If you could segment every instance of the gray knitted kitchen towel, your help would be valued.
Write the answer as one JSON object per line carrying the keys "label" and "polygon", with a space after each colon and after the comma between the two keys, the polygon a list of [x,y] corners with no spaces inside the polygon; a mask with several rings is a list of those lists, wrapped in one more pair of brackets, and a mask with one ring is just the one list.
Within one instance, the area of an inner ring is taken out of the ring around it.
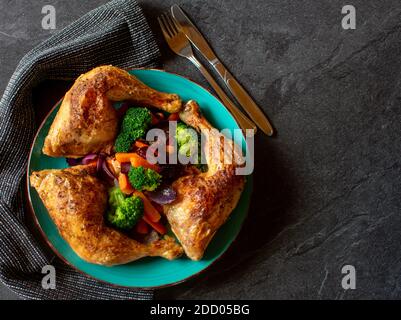
{"label": "gray knitted kitchen towel", "polygon": [[[23,180],[30,146],[35,134],[35,116],[32,103],[32,88],[47,79],[72,79],[98,65],[111,64],[124,68],[145,67],[158,67],[159,51],[150,29],[136,0],[114,0],[88,13],[29,52],[20,62],[8,85],[0,102],[0,280],[15,292],[26,299],[150,299],[154,296],[151,291],[136,290],[127,288],[118,288],[92,279],[74,270],[52,254],[46,247],[42,247],[37,240],[28,230],[23,204],[24,191]],[[43,289],[41,283],[43,275],[42,267],[49,264],[56,267],[56,289]]]}

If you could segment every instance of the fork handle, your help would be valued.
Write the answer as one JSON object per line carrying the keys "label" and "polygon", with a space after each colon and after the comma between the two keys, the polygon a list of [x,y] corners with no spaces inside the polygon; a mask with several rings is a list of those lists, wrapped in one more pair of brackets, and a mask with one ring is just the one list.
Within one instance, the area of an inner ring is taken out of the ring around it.
{"label": "fork handle", "polygon": [[213,78],[207,70],[196,57],[192,56],[188,58],[200,71],[215,91],[224,104],[231,113],[240,126],[244,130],[249,129],[254,130],[254,133],[256,133],[257,128],[255,124],[245,115],[241,112],[238,108],[225,93],[218,84]]}

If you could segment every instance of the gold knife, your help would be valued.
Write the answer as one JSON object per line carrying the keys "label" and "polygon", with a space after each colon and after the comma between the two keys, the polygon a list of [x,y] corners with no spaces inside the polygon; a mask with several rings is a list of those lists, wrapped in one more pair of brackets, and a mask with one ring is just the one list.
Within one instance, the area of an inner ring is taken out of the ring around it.
{"label": "gold knife", "polygon": [[225,84],[235,98],[255,123],[263,132],[269,136],[272,136],[274,132],[273,128],[268,119],[245,90],[225,67],[215,54],[214,52],[198,29],[190,20],[178,5],[173,5],[171,8],[171,12],[175,20],[180,26],[182,30],[189,40],[195,47],[213,67],[224,81]]}

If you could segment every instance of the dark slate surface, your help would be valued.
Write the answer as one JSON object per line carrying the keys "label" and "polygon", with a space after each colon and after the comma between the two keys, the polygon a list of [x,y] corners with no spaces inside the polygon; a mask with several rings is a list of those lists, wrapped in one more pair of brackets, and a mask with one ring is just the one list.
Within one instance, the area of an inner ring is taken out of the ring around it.
{"label": "dark slate surface", "polygon": [[[197,1],[179,1],[209,39],[219,56],[249,91],[270,117],[278,132],[274,139],[258,135],[256,142],[256,166],[254,191],[249,216],[238,239],[225,256],[208,271],[187,283],[157,291],[157,298],[301,299],[401,298],[401,232],[401,158],[401,108],[401,59],[401,4],[398,0],[306,1],[263,0],[235,1]],[[36,44],[52,33],[41,29],[41,6],[50,3],[56,7],[58,28],[62,27],[103,2],[91,0],[47,1],[3,0],[0,5],[0,93],[4,88],[20,58]],[[166,69],[187,76],[202,84],[206,83],[190,63],[170,53],[161,40]],[[161,38],[154,18],[174,1],[150,0],[141,2],[152,26]],[[342,30],[341,25],[341,7],[350,3],[357,8],[357,30]],[[354,264],[357,274],[356,290],[343,290],[341,286],[341,267],[346,264]],[[0,287],[0,298],[16,298],[8,289]]]}

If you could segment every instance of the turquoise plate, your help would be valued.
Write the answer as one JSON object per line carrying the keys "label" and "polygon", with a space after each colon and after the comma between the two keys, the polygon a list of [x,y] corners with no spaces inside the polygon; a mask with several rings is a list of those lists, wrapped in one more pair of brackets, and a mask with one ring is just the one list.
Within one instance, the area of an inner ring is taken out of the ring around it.
{"label": "turquoise plate", "polygon": [[[186,257],[171,261],[160,258],[145,258],[128,264],[110,267],[101,266],[85,262],[75,254],[66,241],[62,238],[37,193],[32,187],[28,186],[29,199],[38,224],[49,244],[60,257],[69,264],[84,273],[99,280],[120,286],[142,288],[153,288],[171,285],[184,281],[206,269],[227,250],[236,237],[240,230],[247,213],[252,187],[252,180],[249,176],[246,186],[238,205],[228,220],[218,231],[205,252],[204,258],[200,261],[192,261]],[[218,129],[228,128],[232,130],[239,127],[235,121],[219,100],[206,90],[193,82],[183,77],[158,70],[150,70],[138,69],[130,72],[149,86],[160,91],[178,93],[184,101],[193,99],[197,101],[207,119]],[[64,158],[52,158],[45,155],[41,151],[50,126],[59,108],[59,103],[48,115],[39,129],[33,144],[28,164],[28,176],[33,171],[63,168],[68,167]],[[244,138],[243,141],[236,141],[244,146]]]}

